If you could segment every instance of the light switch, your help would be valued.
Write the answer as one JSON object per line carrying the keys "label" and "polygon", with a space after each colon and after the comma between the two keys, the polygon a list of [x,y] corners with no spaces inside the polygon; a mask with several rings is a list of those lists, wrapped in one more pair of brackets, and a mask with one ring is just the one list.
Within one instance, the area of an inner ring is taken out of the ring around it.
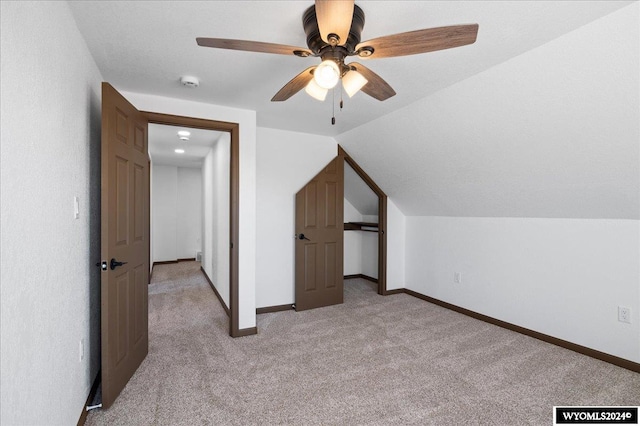
{"label": "light switch", "polygon": [[76,197],[74,197],[74,217],[75,219],[79,219],[79,199],[76,195]]}

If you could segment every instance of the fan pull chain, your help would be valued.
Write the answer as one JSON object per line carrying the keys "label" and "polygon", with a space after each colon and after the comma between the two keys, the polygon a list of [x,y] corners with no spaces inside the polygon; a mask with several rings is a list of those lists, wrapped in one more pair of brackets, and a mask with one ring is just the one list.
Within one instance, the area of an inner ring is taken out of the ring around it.
{"label": "fan pull chain", "polygon": [[332,125],[335,125],[336,120],[335,117],[335,88],[333,88],[332,91],[332,117],[331,121]]}
{"label": "fan pull chain", "polygon": [[340,87],[340,102],[339,107],[340,105],[340,111],[342,111],[343,107],[343,89],[341,84]]}

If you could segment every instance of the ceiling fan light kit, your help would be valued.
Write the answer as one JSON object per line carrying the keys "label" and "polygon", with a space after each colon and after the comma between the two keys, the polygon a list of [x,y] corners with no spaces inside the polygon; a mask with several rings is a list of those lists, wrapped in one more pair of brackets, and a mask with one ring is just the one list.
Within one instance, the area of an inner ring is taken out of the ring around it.
{"label": "ceiling fan light kit", "polygon": [[298,56],[303,58],[312,56],[321,58],[321,64],[307,68],[282,87],[270,101],[274,102],[285,101],[304,88],[306,93],[318,100],[324,101],[329,90],[335,87],[340,80],[346,93],[351,97],[360,90],[377,100],[383,101],[397,94],[386,81],[363,65],[353,62],[346,64],[344,59],[353,56],[368,58],[382,58],[404,56],[458,47],[474,43],[477,37],[478,24],[458,25],[418,30],[380,37],[361,43],[361,33],[364,27],[365,19],[364,11],[351,0],[316,0],[315,4],[305,11],[302,18],[308,49],[300,47],[253,41],[212,38],[196,38],[198,45],[206,47]]}
{"label": "ceiling fan light kit", "polygon": [[326,89],[330,89],[336,86],[341,76],[341,71],[339,68],[337,63],[330,59],[324,61],[319,65],[316,68],[313,74],[315,83],[322,88]]}
{"label": "ceiling fan light kit", "polygon": [[305,92],[312,97],[320,101],[324,101],[328,92],[328,89],[322,87],[316,83],[316,79],[311,79],[305,87]]}
{"label": "ceiling fan light kit", "polygon": [[354,97],[352,96],[363,88],[368,81],[363,75],[358,72],[354,70],[350,70],[342,77],[342,81],[343,87],[345,91],[349,97]]}

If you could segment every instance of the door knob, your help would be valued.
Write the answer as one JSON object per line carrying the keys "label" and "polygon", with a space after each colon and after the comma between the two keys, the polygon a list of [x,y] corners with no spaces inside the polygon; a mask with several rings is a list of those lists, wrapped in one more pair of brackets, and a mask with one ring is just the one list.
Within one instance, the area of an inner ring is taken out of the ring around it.
{"label": "door knob", "polygon": [[298,234],[298,239],[301,240],[305,240],[312,241],[306,237],[303,233],[299,233],[301,234]]}
{"label": "door knob", "polygon": [[120,262],[118,261],[114,258],[112,258],[110,262],[110,269],[113,270],[118,267],[128,263],[129,262]]}

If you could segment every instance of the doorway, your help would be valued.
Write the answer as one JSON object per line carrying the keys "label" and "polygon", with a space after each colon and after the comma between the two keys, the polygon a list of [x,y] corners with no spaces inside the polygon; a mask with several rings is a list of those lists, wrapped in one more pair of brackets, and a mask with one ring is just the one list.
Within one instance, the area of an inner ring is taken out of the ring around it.
{"label": "doorway", "polygon": [[[377,283],[377,291],[379,295],[387,295],[386,280],[387,237],[386,233],[387,223],[387,196],[382,190],[356,162],[342,147],[338,146],[339,155],[344,158],[345,166],[345,197],[352,198],[362,212],[358,211],[363,219],[359,221],[345,220],[345,244],[347,244],[347,239],[353,240],[358,244],[357,238],[351,238],[348,233],[357,231],[363,233],[360,237],[361,243],[361,253],[363,261],[358,277],[372,280]],[[347,179],[354,183],[353,187],[348,187]],[[377,271],[377,276],[373,278],[371,271]],[[345,263],[347,260],[346,246],[345,245]],[[354,191],[348,195],[347,191]],[[349,274],[345,274],[348,279]]]}
{"label": "doorway", "polygon": [[233,337],[239,337],[243,335],[239,327],[238,282],[238,274],[239,266],[238,262],[239,208],[239,125],[235,123],[224,122],[150,112],[143,112],[149,123],[176,127],[217,131],[228,134],[229,142],[229,207],[228,218],[229,254],[228,273],[229,277],[228,310],[230,319],[229,324],[229,334]]}
{"label": "doorway", "polygon": [[115,400],[148,353],[148,289],[150,265],[150,161],[148,147],[148,124],[188,127],[226,132],[229,137],[229,257],[229,333],[233,338],[247,334],[239,329],[238,276],[239,194],[239,124],[154,113],[140,111],[108,83],[102,83],[101,182],[101,261],[96,264],[101,270],[101,375],[103,408],[108,408]]}
{"label": "doorway", "polygon": [[378,207],[379,201],[378,197],[346,161],[344,167],[344,280],[359,278],[378,284],[378,232],[379,226]]}
{"label": "doorway", "polygon": [[148,125],[149,153],[151,160],[151,209],[150,255],[152,267],[162,264],[195,261],[199,262],[200,268],[226,312],[229,313],[229,193],[230,133],[180,126],[171,126],[152,123]]}
{"label": "doorway", "polygon": [[[346,152],[338,145],[338,155],[301,189],[296,193],[295,214],[295,310],[304,310],[344,303],[344,278],[368,278],[377,283],[377,294],[387,295],[386,284],[386,218],[387,199],[386,195]],[[362,261],[358,267],[360,272],[353,276],[344,277],[344,269],[348,256],[345,249],[345,232],[359,231],[372,232],[366,237],[368,249],[373,245],[367,267],[374,269],[375,278],[362,274]],[[347,167],[352,177],[362,181],[360,187],[370,193],[368,199],[372,200],[372,211],[378,213],[367,218],[373,222],[364,222],[364,216],[359,214],[356,220],[345,221],[345,205],[350,205],[344,197],[345,185],[345,171]]]}

